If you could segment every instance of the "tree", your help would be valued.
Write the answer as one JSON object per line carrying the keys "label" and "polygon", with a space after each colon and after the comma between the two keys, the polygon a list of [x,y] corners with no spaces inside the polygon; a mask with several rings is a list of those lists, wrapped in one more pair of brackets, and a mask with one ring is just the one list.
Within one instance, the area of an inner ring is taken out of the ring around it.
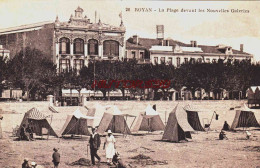
{"label": "tree", "polygon": [[[23,92],[27,94],[27,100],[31,99],[29,98],[35,99],[35,94],[38,93],[36,94],[46,93],[46,90],[47,86],[52,87],[53,87],[53,82],[52,80],[55,76],[56,72],[56,68],[52,61],[47,58],[41,51],[36,49],[32,49],[28,47],[24,48],[26,49],[20,51],[10,62],[8,66],[8,81],[10,81],[11,82],[13,87],[18,88],[22,88]],[[43,92],[39,92],[42,88]]]}
{"label": "tree", "polygon": [[0,57],[0,95],[3,89],[6,84],[5,84],[6,82],[5,81],[7,78],[7,71],[8,73],[7,68],[7,66],[8,62],[6,57]]}

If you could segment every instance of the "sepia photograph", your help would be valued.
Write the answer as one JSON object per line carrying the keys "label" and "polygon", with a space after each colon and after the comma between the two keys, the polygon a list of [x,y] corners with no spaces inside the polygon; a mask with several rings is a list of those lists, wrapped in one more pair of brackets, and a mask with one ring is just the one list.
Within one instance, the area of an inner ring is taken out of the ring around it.
{"label": "sepia photograph", "polygon": [[260,1],[224,1],[132,0],[0,0],[0,168],[79,168],[83,167],[96,168],[235,168],[260,168]]}

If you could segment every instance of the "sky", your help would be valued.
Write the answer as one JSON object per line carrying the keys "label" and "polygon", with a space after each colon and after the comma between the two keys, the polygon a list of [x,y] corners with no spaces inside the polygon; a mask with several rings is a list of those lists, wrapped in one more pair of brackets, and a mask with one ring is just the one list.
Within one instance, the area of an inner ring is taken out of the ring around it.
{"label": "sky", "polygon": [[[74,10],[79,6],[84,9],[84,14],[93,22],[95,22],[95,10],[97,13],[97,20],[100,18],[103,23],[119,26],[121,21],[118,13],[122,12],[122,17],[126,30],[126,38],[136,35],[147,38],[156,38],[156,25],[164,25],[164,37],[188,43],[192,40],[196,40],[199,45],[215,45],[222,44],[230,46],[235,49],[240,49],[240,44],[244,44],[244,51],[253,54],[256,61],[260,61],[260,24],[259,20],[260,12],[260,1],[151,1],[145,0],[141,1],[125,0],[115,0],[111,1],[97,0],[0,0],[0,29],[33,23],[48,21],[54,21],[57,15],[60,21],[68,21],[72,13],[74,16]],[[174,9],[179,12],[167,12],[167,8]],[[182,9],[187,10],[196,10],[196,12],[181,12]],[[207,12],[208,9],[213,10],[223,10],[220,12]],[[151,8],[153,12],[146,12],[146,8]],[[199,12],[199,9],[204,10],[204,12]],[[131,11],[126,11],[127,7]],[[223,11],[229,10],[229,12],[223,12]]]}

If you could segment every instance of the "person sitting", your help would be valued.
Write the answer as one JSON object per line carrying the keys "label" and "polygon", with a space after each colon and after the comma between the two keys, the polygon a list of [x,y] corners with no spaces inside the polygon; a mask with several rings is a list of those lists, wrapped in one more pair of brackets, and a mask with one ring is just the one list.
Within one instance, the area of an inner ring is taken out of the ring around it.
{"label": "person sitting", "polygon": [[225,132],[222,130],[221,131],[219,135],[219,140],[229,139],[226,137],[226,136]]}
{"label": "person sitting", "polygon": [[20,131],[20,140],[25,140],[29,141],[30,140],[26,133],[26,126],[27,125],[23,124]]}
{"label": "person sitting", "polygon": [[118,152],[117,151],[113,157],[112,161],[114,165],[116,165],[117,168],[127,168],[127,166],[121,158]]}
{"label": "person sitting", "polygon": [[222,130],[226,130],[226,131],[230,130],[230,127],[228,123],[226,122],[228,121],[225,121],[223,126]]}
{"label": "person sitting", "polygon": [[246,138],[249,139],[250,139],[251,135],[252,134],[248,131],[246,131]]}
{"label": "person sitting", "polygon": [[30,123],[29,123],[26,129],[26,131],[29,135],[29,139],[33,141],[34,140],[33,137],[33,128],[32,128]]}
{"label": "person sitting", "polygon": [[28,162],[28,159],[24,159],[24,161],[22,165],[22,168],[31,168],[31,167]]}

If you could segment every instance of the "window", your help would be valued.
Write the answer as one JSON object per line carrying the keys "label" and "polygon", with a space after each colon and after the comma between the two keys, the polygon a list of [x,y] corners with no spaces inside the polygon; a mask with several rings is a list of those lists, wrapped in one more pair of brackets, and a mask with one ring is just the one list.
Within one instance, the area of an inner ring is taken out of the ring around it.
{"label": "window", "polygon": [[158,57],[154,57],[154,64],[157,64],[158,62]]}
{"label": "window", "polygon": [[60,72],[63,72],[69,69],[70,69],[70,60],[68,59],[60,59],[59,62],[59,66]]}
{"label": "window", "polygon": [[67,38],[64,37],[60,39],[59,42],[59,53],[62,54],[70,54],[70,40]]}
{"label": "window", "polygon": [[165,63],[165,57],[161,57],[161,63]]}
{"label": "window", "polygon": [[188,63],[188,58],[184,58],[184,62],[185,64]]}
{"label": "window", "polygon": [[168,64],[171,65],[172,63],[172,58],[168,58]]}
{"label": "window", "polygon": [[193,65],[195,62],[195,58],[191,58],[190,60]]}
{"label": "window", "polygon": [[127,58],[127,51],[125,51],[125,58]]}
{"label": "window", "polygon": [[132,58],[136,58],[136,52],[134,51],[131,52]]}
{"label": "window", "polygon": [[103,46],[103,52],[104,56],[119,56],[119,43],[117,41],[109,40],[108,41],[104,41]]}
{"label": "window", "polygon": [[176,59],[177,63],[177,67],[181,66],[180,65],[180,58],[178,56]]}
{"label": "window", "polygon": [[140,59],[144,59],[144,52],[140,52]]}
{"label": "window", "polygon": [[84,40],[78,38],[74,40],[74,48],[73,46],[74,50],[74,54],[84,54]]}
{"label": "window", "polygon": [[82,59],[74,59],[74,67],[78,72],[82,67],[83,69],[84,64],[84,60]]}
{"label": "window", "polygon": [[94,39],[90,39],[88,42],[88,54],[91,55],[98,55],[98,41]]}

